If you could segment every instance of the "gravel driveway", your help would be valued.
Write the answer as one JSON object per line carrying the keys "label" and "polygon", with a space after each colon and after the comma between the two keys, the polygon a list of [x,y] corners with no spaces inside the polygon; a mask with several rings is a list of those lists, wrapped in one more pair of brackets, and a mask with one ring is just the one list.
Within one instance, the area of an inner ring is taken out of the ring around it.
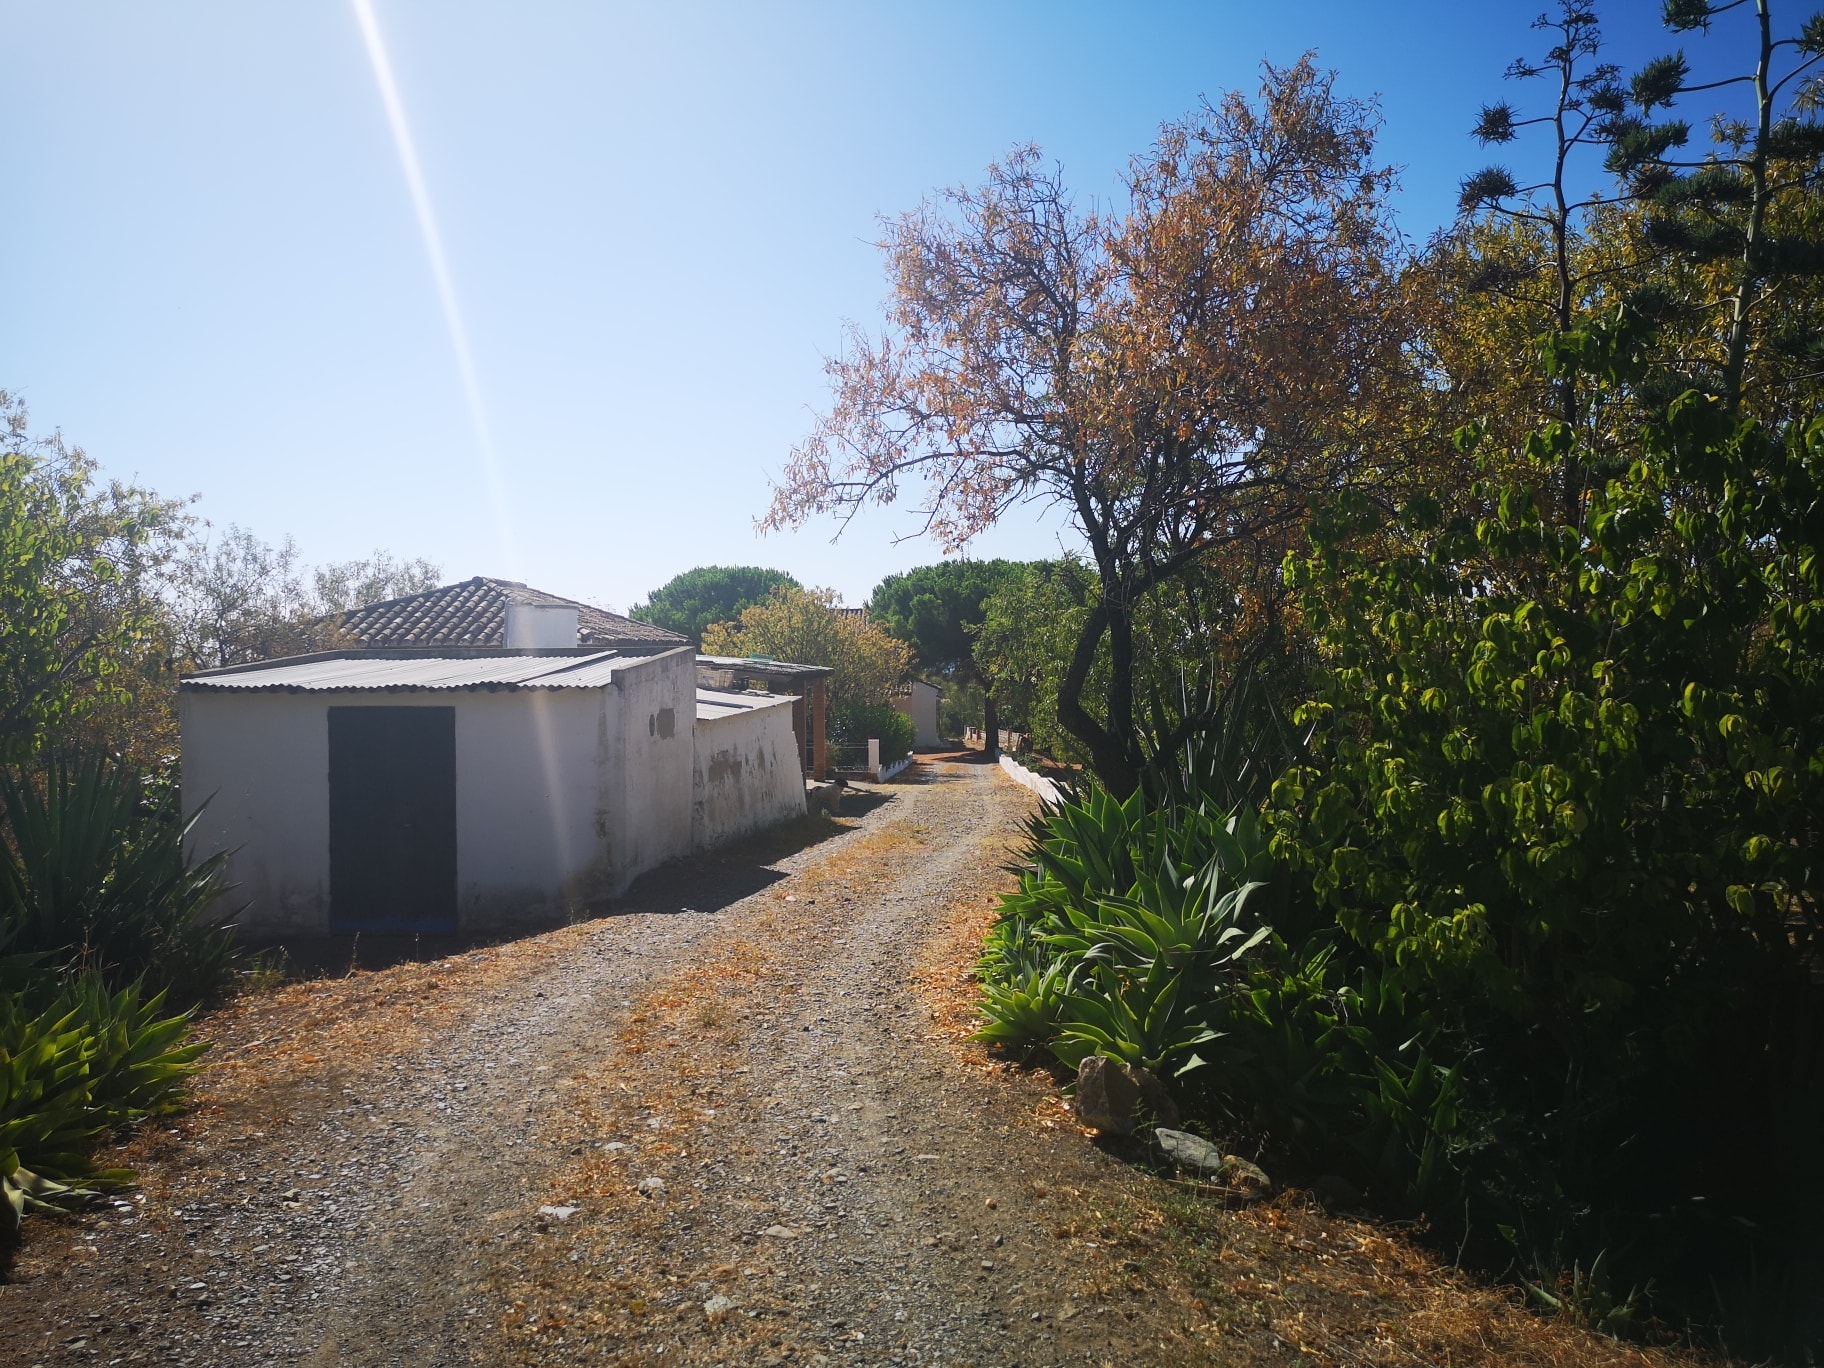
{"label": "gravel driveway", "polygon": [[99,1216],[37,1222],[0,1299],[7,1362],[426,1365],[514,1362],[1058,1363],[1133,1359],[1136,1319],[1148,1322],[1143,1358],[1177,1357],[1180,1342],[1142,1272],[1146,1232],[1108,1229],[1097,1195],[1134,1179],[1085,1140],[1042,1082],[998,1072],[942,1018],[968,950],[946,939],[959,912],[974,921],[1004,883],[1007,844],[1032,800],[991,765],[922,764],[854,829],[759,869],[701,863],[648,880],[625,913],[441,962],[294,986],[224,1013],[206,1028],[217,1044],[194,1111],[137,1140],[130,1154],[146,1185]]}

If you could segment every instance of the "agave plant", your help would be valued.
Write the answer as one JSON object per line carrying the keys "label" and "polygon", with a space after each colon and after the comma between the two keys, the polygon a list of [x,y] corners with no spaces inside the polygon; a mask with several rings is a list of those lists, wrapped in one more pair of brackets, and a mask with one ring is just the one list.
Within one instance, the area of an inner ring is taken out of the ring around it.
{"label": "agave plant", "polygon": [[30,1210],[75,1207],[130,1179],[126,1170],[97,1168],[90,1157],[95,1144],[106,1132],[172,1107],[204,1046],[183,1043],[189,1027],[188,1015],[161,1017],[163,994],[144,999],[136,986],[112,992],[92,973],[55,989],[43,1001],[29,1002],[26,993],[0,993],[0,1194],[5,1198],[4,1229],[14,1229]]}
{"label": "agave plant", "polygon": [[982,1011],[985,1021],[973,1038],[1026,1053],[1054,1042],[1065,1017],[1069,978],[1062,966],[1054,964],[1041,969],[1028,969],[1011,976],[984,979],[982,990]]}
{"label": "agave plant", "polygon": [[1239,920],[1258,882],[1223,890],[1220,867],[1213,861],[1196,874],[1182,878],[1167,858],[1158,876],[1138,878],[1126,896],[1100,899],[1090,907],[1070,909],[1071,929],[1044,937],[1068,960],[1076,960],[1081,990],[1065,995],[1063,1020],[1053,1052],[1072,1068],[1088,1053],[1103,1053],[1156,1071],[1187,1072],[1206,1062],[1194,1050],[1220,1036],[1211,1024],[1217,999],[1236,985],[1236,968],[1271,932],[1266,926],[1245,930]]}
{"label": "agave plant", "polygon": [[1270,865],[1264,838],[1249,812],[1150,811],[1139,793],[1123,801],[1094,788],[1046,808],[1028,825],[1030,862],[983,949],[982,1040],[1028,1049],[1045,1043],[1070,1068],[1091,1052],[1179,1073],[1203,1063],[1195,1048],[1217,1037],[1210,1024],[1214,999],[1234,985],[1238,964],[1271,933],[1264,926],[1244,927],[1247,904]]}
{"label": "agave plant", "polygon": [[1122,801],[1089,787],[1031,819],[1017,889],[1005,897],[978,964],[983,1022],[976,1038],[1029,1053],[1045,1048],[1067,1068],[1096,1053],[1175,1078],[1216,1063],[1220,1077],[1205,1099],[1267,1128],[1324,1170],[1354,1174],[1378,1193],[1414,1209],[1451,1195],[1469,1146],[1487,1143],[1485,1127],[1464,1124],[1465,1088],[1460,1065],[1440,1062],[1453,1053],[1429,1011],[1405,1000],[1394,979],[1361,962],[1318,919],[1303,933],[1276,934],[1269,921],[1297,926],[1298,902],[1281,897],[1269,918],[1262,894],[1286,890],[1250,806],[1228,811],[1206,802],[1151,807],[1138,795]]}

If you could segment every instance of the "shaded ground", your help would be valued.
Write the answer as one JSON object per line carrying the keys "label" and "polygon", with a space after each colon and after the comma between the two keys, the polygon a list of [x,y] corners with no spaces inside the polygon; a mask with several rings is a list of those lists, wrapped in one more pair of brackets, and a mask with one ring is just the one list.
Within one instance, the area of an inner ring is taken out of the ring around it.
{"label": "shaded ground", "polygon": [[[602,915],[717,913],[788,875],[779,865],[785,858],[853,829],[855,822],[892,800],[893,789],[887,785],[848,789],[841,809],[845,822],[832,825],[818,813],[739,843],[730,850],[712,856],[676,861],[641,879],[620,899],[598,911]],[[573,925],[576,918],[555,919],[546,927],[523,927],[509,938],[493,934],[334,932],[263,939],[245,944],[247,954],[261,957],[287,979],[315,979],[436,961]]]}
{"label": "shaded ground", "polygon": [[0,1362],[17,1363],[357,1364],[638,1363],[1624,1363],[1647,1356],[1517,1311],[1506,1298],[1448,1273],[1394,1233],[1324,1216],[1297,1197],[1241,1214],[1122,1163],[1086,1138],[1046,1077],[1014,1073],[968,1044],[968,964],[1006,876],[998,869],[1031,798],[990,765],[926,762],[837,835],[792,853],[761,848],[677,868],[644,883],[616,915],[500,946],[293,986],[240,1004],[204,1025],[217,1046],[193,1112],[138,1138],[122,1157],[142,1168],[145,1188],[101,1216],[31,1222],[12,1285],[0,1286]]}

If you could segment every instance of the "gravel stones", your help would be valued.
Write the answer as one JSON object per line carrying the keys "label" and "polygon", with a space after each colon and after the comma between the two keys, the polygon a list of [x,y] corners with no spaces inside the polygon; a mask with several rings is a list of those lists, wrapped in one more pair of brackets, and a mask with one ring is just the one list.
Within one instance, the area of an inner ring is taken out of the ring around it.
{"label": "gravel stones", "polygon": [[[862,827],[781,859],[757,882],[753,865],[668,874],[658,911],[629,910],[545,938],[476,954],[491,968],[479,987],[439,994],[437,1012],[289,1076],[286,1093],[217,1120],[208,1097],[147,1169],[148,1217],[129,1230],[94,1231],[93,1257],[52,1259],[50,1223],[26,1283],[0,1290],[0,1309],[20,1343],[58,1345],[91,1309],[135,1328],[128,1353],[196,1368],[331,1362],[362,1368],[597,1362],[856,1362],[1041,1364],[1119,1358],[1137,1316],[1161,1314],[1171,1295],[1133,1286],[1100,1231],[1053,1235],[1091,1217],[1092,1192],[1147,1181],[1048,1118],[1063,1116],[1046,1080],[962,1063],[954,1052],[967,1026],[941,1023],[918,976],[958,906],[988,907],[1030,798],[989,766],[951,765],[886,797],[861,794]],[[678,990],[724,944],[759,944],[751,990],[724,983],[720,1023],[692,1025],[702,1001]],[[575,1132],[576,1080],[609,1064],[623,1109],[593,1132]],[[698,1051],[719,1039],[714,1095],[681,1095],[674,1050]],[[1068,1346],[1052,1314],[1062,1298],[1116,1309],[1072,1319]],[[648,1021],[647,1053],[613,1057],[635,1016]],[[323,1010],[303,992],[292,1031],[316,1032]],[[803,874],[812,885],[786,905],[777,881]],[[397,978],[358,978],[379,1006]],[[612,1183],[579,1185],[571,1168],[587,1162]],[[943,952],[948,993],[967,948]],[[1023,1334],[1043,1304],[1046,1330]],[[682,904],[715,912],[679,918]]]}

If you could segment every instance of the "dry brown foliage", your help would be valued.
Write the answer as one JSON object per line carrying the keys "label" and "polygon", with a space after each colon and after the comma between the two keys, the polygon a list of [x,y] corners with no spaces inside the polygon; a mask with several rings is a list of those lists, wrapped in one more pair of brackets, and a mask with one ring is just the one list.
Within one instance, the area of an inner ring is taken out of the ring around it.
{"label": "dry brown foliage", "polygon": [[[765,525],[778,528],[897,500],[905,486],[920,487],[920,527],[955,549],[1024,500],[1061,506],[1076,524],[1101,585],[1061,688],[1059,719],[1089,750],[1099,775],[1119,793],[1132,789],[1138,758],[1133,715],[1133,615],[1147,595],[1229,548],[1246,548],[1241,558],[1276,564],[1311,495],[1374,471],[1375,394],[1411,378],[1403,353],[1388,169],[1374,162],[1374,107],[1341,97],[1308,55],[1290,68],[1266,67],[1258,103],[1234,93],[1163,130],[1156,146],[1133,162],[1124,212],[1082,212],[1035,147],[1018,148],[976,189],[957,189],[889,224],[884,244],[895,292],[879,339],[852,332],[847,353],[829,363],[834,403],[782,472]],[[1104,636],[1113,662],[1100,719],[1083,708],[1083,686]]]}

